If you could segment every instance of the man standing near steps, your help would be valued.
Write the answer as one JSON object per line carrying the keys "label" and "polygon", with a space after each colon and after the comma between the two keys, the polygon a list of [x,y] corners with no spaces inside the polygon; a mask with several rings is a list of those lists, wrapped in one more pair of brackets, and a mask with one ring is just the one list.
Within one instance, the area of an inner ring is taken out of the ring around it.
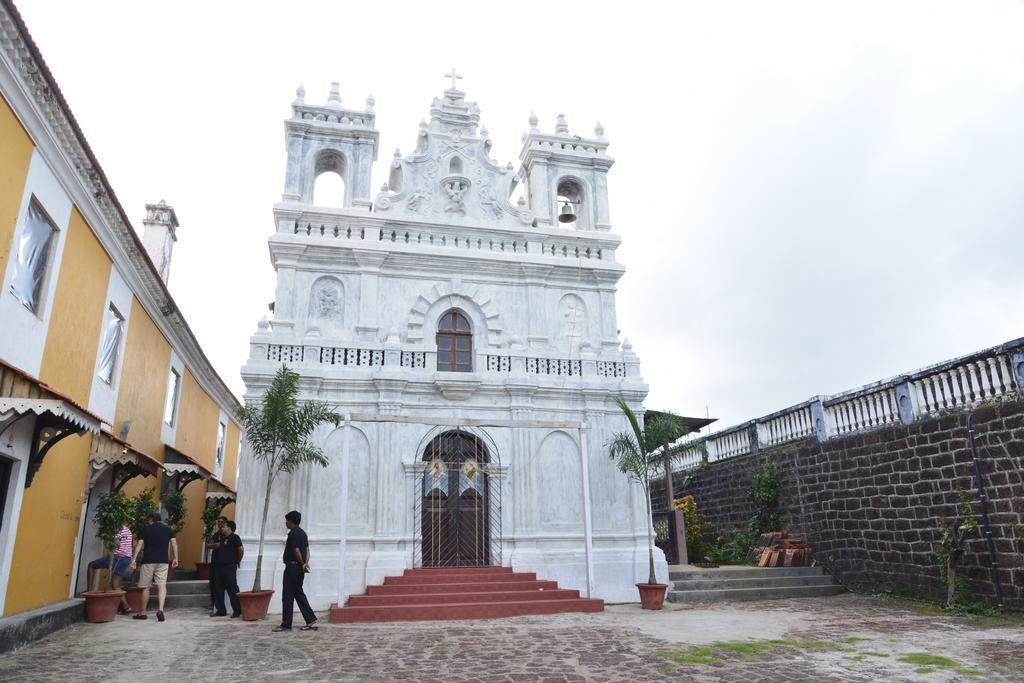
{"label": "man standing near steps", "polygon": [[241,562],[244,552],[240,537],[235,533],[236,523],[230,520],[225,520],[221,525],[220,530],[222,540],[219,547],[213,551],[212,564],[212,575],[215,591],[215,606],[211,617],[227,616],[224,597],[226,591],[232,608],[231,618],[237,618],[241,616],[241,609],[238,594],[236,571]]}
{"label": "man standing near steps", "polygon": [[[142,553],[140,571],[139,586],[143,587],[141,609],[140,613],[133,616],[133,619],[147,619],[149,592],[151,584],[156,583],[158,592],[158,604],[157,619],[161,622],[165,621],[164,608],[166,596],[166,583],[169,564],[174,567],[178,566],[178,552],[174,531],[162,522],[160,514],[155,512],[149,515],[149,523],[143,530],[136,544],[130,567],[131,571],[136,568],[140,553]],[[169,546],[171,551],[171,559],[167,558]]]}
{"label": "man standing near steps", "polygon": [[299,526],[302,514],[293,510],[285,515],[286,525],[289,530],[283,558],[285,566],[282,595],[282,624],[274,628],[274,632],[290,631],[292,626],[294,603],[298,603],[302,615],[306,623],[300,630],[306,631],[317,630],[315,614],[311,608],[303,590],[304,575],[309,572],[309,549],[307,535]]}

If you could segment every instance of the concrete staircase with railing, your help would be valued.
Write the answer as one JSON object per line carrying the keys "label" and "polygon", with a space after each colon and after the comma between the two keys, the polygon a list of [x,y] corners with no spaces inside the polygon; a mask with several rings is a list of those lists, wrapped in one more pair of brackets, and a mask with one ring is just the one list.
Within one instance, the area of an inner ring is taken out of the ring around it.
{"label": "concrete staircase with railing", "polygon": [[705,569],[689,565],[672,567],[670,573],[671,587],[667,594],[667,601],[684,604],[700,604],[723,601],[745,601],[827,596],[844,592],[844,587],[836,584],[831,576],[824,573],[821,567],[793,567],[763,568],[747,566],[727,566]]}

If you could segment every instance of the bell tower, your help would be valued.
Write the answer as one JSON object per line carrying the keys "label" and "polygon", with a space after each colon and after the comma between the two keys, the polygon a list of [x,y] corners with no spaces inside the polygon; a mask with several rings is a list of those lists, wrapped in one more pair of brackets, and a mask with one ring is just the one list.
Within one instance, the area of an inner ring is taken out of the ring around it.
{"label": "bell tower", "polygon": [[336,172],[344,182],[345,192],[343,208],[361,208],[368,211],[371,207],[370,180],[371,166],[377,157],[379,134],[375,127],[374,99],[372,95],[367,97],[365,110],[343,108],[338,83],[332,83],[327,103],[323,106],[305,103],[305,89],[301,85],[296,92],[296,98],[292,104],[292,117],[285,122],[287,153],[287,168],[283,201],[312,204],[315,181],[321,173]]}
{"label": "bell tower", "polygon": [[[607,197],[607,173],[615,161],[605,153],[609,143],[604,137],[604,128],[600,123],[596,124],[593,139],[571,134],[564,115],[559,114],[553,134],[543,133],[537,128],[538,120],[534,113],[529,117],[530,131],[524,135],[520,158],[522,162],[521,174],[525,183],[528,206],[538,225],[573,227],[579,230],[609,231],[611,227]],[[571,214],[575,220],[567,220]]]}

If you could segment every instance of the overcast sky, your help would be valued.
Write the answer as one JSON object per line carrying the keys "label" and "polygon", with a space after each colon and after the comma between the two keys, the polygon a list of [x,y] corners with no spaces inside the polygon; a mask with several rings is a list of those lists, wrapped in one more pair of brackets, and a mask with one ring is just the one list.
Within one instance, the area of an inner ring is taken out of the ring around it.
{"label": "overcast sky", "polygon": [[499,161],[515,160],[531,110],[548,132],[563,111],[573,132],[587,137],[600,119],[617,163],[608,177],[613,229],[625,239],[619,254],[627,269],[617,296],[620,329],[633,343],[651,390],[647,406],[721,418],[721,428],[818,395],[834,393],[1024,335],[1024,4],[1017,2],[905,2],[503,3],[101,2],[22,0],[17,4],[121,201],[140,229],[145,203],[166,199],[181,219],[170,282],[172,292],[218,371],[239,396],[249,337],[273,296],[274,278],[266,243],[283,187],[285,155],[283,128],[297,84],[305,83],[308,102],[325,102],[330,82],[339,80],[344,104],[358,107],[373,92],[382,144],[371,187],[382,184],[393,149],[411,150],[418,125],[454,64],[466,77],[459,85],[479,104]]}

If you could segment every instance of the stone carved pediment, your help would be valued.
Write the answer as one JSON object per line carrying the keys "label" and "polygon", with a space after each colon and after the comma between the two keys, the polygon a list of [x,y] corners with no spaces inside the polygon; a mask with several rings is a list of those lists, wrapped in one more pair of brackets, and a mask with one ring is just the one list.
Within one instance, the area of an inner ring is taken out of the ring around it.
{"label": "stone carved pediment", "polygon": [[465,102],[460,91],[447,90],[444,98],[435,98],[431,111],[431,123],[421,122],[415,152],[402,157],[398,150],[391,164],[390,181],[375,198],[375,210],[395,217],[450,222],[496,223],[508,227],[532,226],[533,215],[526,207],[509,201],[517,176],[511,164],[502,166],[490,158],[491,141],[485,128],[478,131],[479,111],[474,103]]}

